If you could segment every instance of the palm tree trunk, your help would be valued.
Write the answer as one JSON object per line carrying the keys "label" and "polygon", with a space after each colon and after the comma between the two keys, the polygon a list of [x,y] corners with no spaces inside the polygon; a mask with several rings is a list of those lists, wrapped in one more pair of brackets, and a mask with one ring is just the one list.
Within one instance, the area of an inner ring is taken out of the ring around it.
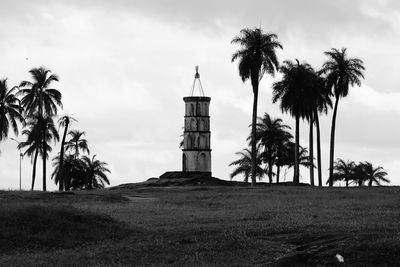
{"label": "palm tree trunk", "polygon": [[348,183],[348,179],[344,180],[346,181],[346,186],[347,188],[349,184]]}
{"label": "palm tree trunk", "polygon": [[277,174],[276,183],[279,183],[280,175],[280,165],[277,165]]}
{"label": "palm tree trunk", "polygon": [[317,156],[318,174],[318,186],[321,187],[322,187],[322,176],[321,157],[321,148],[320,133],[320,129],[318,113],[317,109],[315,109],[315,121],[316,125],[317,141]]}
{"label": "palm tree trunk", "polygon": [[309,150],[310,148],[309,155],[310,173],[310,185],[313,186],[314,186],[314,168],[313,143],[313,123],[314,125],[313,119],[313,115],[311,111],[309,120],[310,118],[309,125],[310,123],[309,134]]}
{"label": "palm tree trunk", "polygon": [[268,162],[268,171],[269,183],[272,183],[273,166],[272,151],[272,150],[271,146],[269,146],[268,151],[269,155]]}
{"label": "palm tree trunk", "polygon": [[59,191],[63,191],[64,189],[64,179],[65,181],[63,168],[64,158],[64,148],[66,136],[68,128],[68,121],[66,121],[62,140],[61,145],[60,157],[60,161],[59,172],[60,172],[59,179]]}
{"label": "palm tree trunk", "polygon": [[46,159],[47,153],[46,149],[45,134],[45,128],[44,126],[42,130],[43,132],[42,143],[43,155],[42,153],[43,165],[43,191],[46,191]]}
{"label": "palm tree trunk", "polygon": [[34,186],[36,174],[36,167],[37,159],[39,151],[39,148],[36,148],[36,152],[35,153],[33,165],[32,180],[32,184],[31,188],[32,192],[34,190]]}
{"label": "palm tree trunk", "polygon": [[336,97],[335,105],[334,107],[334,111],[332,119],[331,131],[330,150],[330,156],[329,175],[329,186],[332,187],[333,185],[333,174],[334,156],[334,146],[335,140],[334,142],[335,136],[335,126],[337,113],[337,109],[339,100],[339,97]]}
{"label": "palm tree trunk", "polygon": [[256,182],[256,174],[257,162],[256,155],[257,157],[256,144],[256,125],[257,113],[258,93],[258,78],[257,76],[257,80],[253,79],[252,80],[254,99],[253,97],[253,102],[252,123],[252,130],[251,134],[252,138],[252,149],[251,151],[252,157],[251,182],[251,186],[255,186]]}
{"label": "palm tree trunk", "polygon": [[295,142],[295,146],[294,171],[294,177],[293,182],[297,184],[299,183],[299,136],[300,126],[299,122],[300,122],[299,114],[296,114],[296,122]]}

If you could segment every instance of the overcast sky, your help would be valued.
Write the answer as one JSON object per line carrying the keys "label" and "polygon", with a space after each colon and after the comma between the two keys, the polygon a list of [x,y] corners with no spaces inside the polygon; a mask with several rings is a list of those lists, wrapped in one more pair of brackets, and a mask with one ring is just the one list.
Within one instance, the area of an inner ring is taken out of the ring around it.
{"label": "overcast sky", "polygon": [[[63,93],[64,113],[73,114],[80,122],[71,124],[71,128],[85,131],[92,154],[107,162],[112,172],[109,176],[112,185],[143,181],[151,177],[157,177],[168,170],[181,170],[181,152],[178,146],[183,125],[184,105],[182,98],[190,93],[194,75],[194,66],[199,64],[203,90],[211,99],[210,113],[211,121],[212,170],[215,177],[228,179],[232,168],[227,165],[237,158],[234,153],[245,147],[251,119],[252,93],[250,82],[243,83],[238,75],[237,64],[231,62],[231,55],[238,48],[230,44],[231,39],[244,27],[262,27],[264,31],[276,33],[284,48],[278,55],[280,61],[297,58],[319,68],[326,58],[322,53],[332,48],[348,47],[349,56],[364,59],[366,70],[362,88],[351,88],[350,95],[339,103],[336,133],[336,157],[358,161],[369,161],[386,169],[393,184],[400,184],[400,87],[399,70],[395,68],[400,58],[400,2],[387,0],[329,1],[325,0],[283,1],[217,1],[213,0],[193,1],[166,0],[162,1],[99,0],[17,1],[0,0],[0,78],[7,77],[10,87],[30,78],[28,71],[33,67],[45,66],[60,76],[60,82],[53,85]],[[0,144],[0,189],[18,189],[18,153],[15,142],[8,140]],[[271,102],[271,85],[278,77],[263,77],[260,89],[258,114],[268,112],[294,128],[294,119],[280,112],[278,105]],[[330,123],[332,111],[321,119],[324,179],[327,178]],[[23,158],[23,188],[29,189],[31,180],[31,159]],[[302,122],[301,145],[308,146],[308,126]],[[41,164],[39,160],[36,188],[41,189]],[[302,170],[302,181],[308,181],[308,171]],[[48,178],[48,189],[56,189],[54,182]],[[293,174],[287,173],[286,179],[291,179]],[[57,143],[54,149],[57,153],[60,147]],[[48,173],[53,172],[49,161]]]}

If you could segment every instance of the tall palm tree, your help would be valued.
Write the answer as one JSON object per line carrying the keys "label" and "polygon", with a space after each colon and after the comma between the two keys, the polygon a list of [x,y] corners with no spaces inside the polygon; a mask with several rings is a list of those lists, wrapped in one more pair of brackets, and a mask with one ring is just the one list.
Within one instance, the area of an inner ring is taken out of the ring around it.
{"label": "tall palm tree", "polygon": [[66,151],[67,151],[71,150],[77,159],[79,157],[79,153],[80,149],[83,152],[87,152],[87,154],[91,154],[88,147],[87,140],[82,137],[85,136],[85,132],[82,132],[78,130],[72,130],[67,134],[71,137],[70,139],[66,144],[65,142],[65,147]]}
{"label": "tall palm tree", "polygon": [[[341,181],[344,180],[346,184],[346,187],[348,187],[350,182],[354,179],[355,172],[355,168],[356,164],[352,161],[347,161],[347,162],[340,158],[335,161],[334,168],[333,183],[337,181]],[[330,181],[328,180],[328,185]]]}
{"label": "tall palm tree", "polygon": [[106,167],[107,163],[95,159],[96,155],[95,155],[91,158],[84,156],[82,157],[82,161],[85,165],[85,188],[88,189],[104,188],[105,183],[109,185],[110,184],[106,173],[110,173],[110,170]]}
{"label": "tall palm tree", "polygon": [[320,73],[314,73],[313,76],[314,99],[313,97],[314,105],[314,120],[316,129],[317,139],[317,150],[318,182],[318,186],[322,187],[323,183],[322,173],[321,154],[321,140],[320,133],[319,114],[327,114],[328,109],[332,107],[332,102],[330,96],[330,89],[327,88],[325,79],[318,74]]}
{"label": "tall palm tree", "polygon": [[[321,73],[326,75],[327,87],[332,90],[335,100],[334,110],[332,118],[330,148],[330,156],[329,175],[330,179],[333,175],[334,155],[335,130],[337,111],[339,99],[348,95],[349,90],[349,86],[355,86],[353,85],[361,86],[361,80],[364,76],[363,72],[365,68],[361,59],[355,58],[348,58],[346,51],[346,48],[339,49],[332,48],[331,50],[324,53],[329,59],[322,65]],[[331,178],[330,180],[329,186],[333,186],[333,181]]]}
{"label": "tall palm tree", "polygon": [[256,132],[257,107],[258,101],[258,97],[259,83],[265,72],[273,76],[275,72],[279,67],[279,63],[276,55],[276,51],[278,48],[282,49],[282,46],[277,39],[277,35],[275,34],[265,33],[259,28],[252,29],[246,28],[241,30],[239,35],[232,39],[231,43],[240,45],[241,48],[232,55],[232,62],[239,60],[239,74],[243,82],[250,79],[252,84],[253,94],[252,128],[252,143],[251,147],[252,163],[251,180],[252,178],[252,186],[254,186],[256,182],[256,168],[257,164],[256,153],[256,140],[255,136]]}
{"label": "tall palm tree", "polygon": [[15,92],[17,88],[16,86],[9,90],[7,84],[7,79],[2,79],[0,82],[0,141],[7,138],[10,126],[11,125],[15,135],[18,135],[18,128],[17,121],[21,122],[25,121],[21,115],[22,111],[19,100],[16,96]]}
{"label": "tall palm tree", "polygon": [[[325,79],[322,77],[310,67],[308,68],[309,74],[309,87],[305,88],[308,107],[307,113],[306,117],[309,123],[309,155],[310,165],[313,165],[314,155],[314,139],[313,130],[315,124],[317,136],[317,152],[318,174],[318,185],[322,187],[322,177],[320,137],[319,113],[327,113],[328,107],[331,107],[330,91],[326,89],[325,83]],[[314,168],[310,168],[310,184],[314,186]]]}
{"label": "tall palm tree", "polygon": [[36,175],[36,167],[38,155],[42,148],[42,143],[41,139],[42,139],[41,129],[37,126],[37,122],[33,119],[29,119],[26,123],[25,129],[22,131],[22,135],[26,137],[26,141],[21,142],[18,146],[19,149],[27,148],[24,153],[24,155],[31,157],[31,161],[33,165],[32,177],[31,190],[35,189],[34,188],[35,181]]}
{"label": "tall palm tree", "polygon": [[279,71],[284,75],[281,80],[273,84],[273,104],[280,100],[280,107],[283,112],[288,112],[293,117],[295,117],[296,124],[295,135],[295,152],[294,158],[295,162],[294,175],[294,183],[299,183],[299,166],[298,162],[299,154],[299,140],[300,118],[305,118],[308,113],[308,107],[306,90],[310,87],[310,79],[309,70],[311,67],[306,63],[301,63],[297,60],[297,64],[290,61],[285,61]]}
{"label": "tall palm tree", "polygon": [[46,191],[46,164],[48,148],[48,140],[46,140],[49,132],[51,136],[52,129],[50,129],[54,124],[51,118],[52,116],[57,114],[58,106],[62,107],[61,97],[62,98],[61,93],[56,89],[49,87],[55,82],[59,80],[58,76],[55,74],[51,74],[51,71],[43,67],[38,68],[34,68],[29,71],[32,77],[33,81],[22,81],[20,84],[20,91],[17,93],[22,95],[21,104],[23,107],[27,117],[35,117],[34,121],[41,123],[42,141],[41,139],[43,166],[43,190]]}
{"label": "tall palm tree", "polygon": [[65,186],[65,182],[63,178],[63,173],[62,168],[63,170],[64,156],[64,151],[65,141],[68,130],[69,125],[71,121],[76,121],[74,118],[68,115],[63,115],[65,116],[60,117],[58,121],[59,127],[64,127],[63,137],[62,139],[60,152],[59,161],[60,174],[59,179],[59,191],[63,191],[65,188],[69,188],[69,186]]}
{"label": "tall palm tree", "polygon": [[[229,166],[237,166],[234,170],[230,175],[231,179],[240,174],[244,174],[244,182],[247,183],[252,171],[252,159],[251,152],[252,151],[247,148],[242,151],[234,153],[239,156],[241,157],[237,160],[229,164]],[[261,166],[262,163],[260,154],[257,150],[256,172],[257,177],[258,177],[260,181],[265,172]]]}
{"label": "tall palm tree", "polygon": [[269,182],[272,183],[273,166],[276,161],[277,156],[279,147],[284,141],[290,138],[291,134],[285,130],[292,129],[283,123],[282,119],[278,118],[272,119],[267,112],[262,118],[258,118],[258,122],[256,126],[256,140],[259,141],[263,149],[261,156],[263,160],[267,165],[268,174]]}
{"label": "tall palm tree", "polygon": [[372,164],[367,161],[363,163],[360,163],[362,167],[364,176],[366,181],[368,181],[368,186],[372,186],[373,182],[374,183],[379,186],[380,184],[381,186],[381,182],[390,183],[390,180],[385,177],[388,175],[384,168],[379,166],[379,167],[374,168]]}

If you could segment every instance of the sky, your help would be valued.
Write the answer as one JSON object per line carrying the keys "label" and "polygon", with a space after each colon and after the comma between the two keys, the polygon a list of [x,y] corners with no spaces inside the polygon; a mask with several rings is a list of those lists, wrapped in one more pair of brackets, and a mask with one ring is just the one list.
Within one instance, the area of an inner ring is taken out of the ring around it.
{"label": "sky", "polygon": [[[30,79],[29,69],[44,66],[60,76],[60,81],[54,85],[63,95],[63,109],[58,114],[71,114],[78,120],[70,128],[85,131],[91,154],[108,163],[111,185],[144,181],[151,177],[158,177],[166,171],[181,170],[181,153],[179,146],[183,126],[184,106],[183,97],[189,95],[194,76],[194,66],[199,64],[202,84],[206,95],[210,97],[212,165],[213,176],[228,180],[233,169],[228,164],[238,158],[234,153],[245,148],[251,120],[252,104],[251,84],[242,82],[238,74],[237,63],[231,63],[231,56],[239,47],[230,43],[242,28],[260,27],[266,32],[276,33],[284,49],[277,53],[280,61],[297,59],[308,62],[318,70],[326,59],[323,52],[335,48],[347,47],[349,56],[361,58],[366,66],[365,79],[360,87],[351,88],[349,96],[340,101],[337,120],[335,158],[358,161],[369,161],[386,169],[393,184],[400,185],[400,81],[396,64],[400,57],[400,2],[387,0],[336,0],[273,1],[269,0],[227,1],[205,0],[201,1],[107,0],[42,0],[30,1],[0,0],[0,78],[8,78],[9,88]],[[9,140],[0,143],[0,189],[19,189],[19,160],[15,141]],[[272,84],[280,78],[279,74],[274,77],[264,76],[260,86],[258,114],[263,115],[266,111],[273,117],[281,118],[294,129],[294,119],[280,111],[278,104],[272,104]],[[322,150],[322,166],[326,180],[329,161],[329,142],[332,110],[321,118]],[[32,167],[30,158],[25,157],[22,162],[22,189],[30,189]],[[305,121],[301,126],[301,145],[308,146],[308,126]],[[41,189],[42,177],[41,164],[39,160],[36,189]],[[301,181],[308,182],[308,170],[302,170]],[[47,177],[48,190],[56,190],[54,182]],[[53,156],[60,150],[58,142],[54,147]],[[53,171],[49,159],[47,174]],[[288,171],[285,179],[290,180],[293,175]]]}

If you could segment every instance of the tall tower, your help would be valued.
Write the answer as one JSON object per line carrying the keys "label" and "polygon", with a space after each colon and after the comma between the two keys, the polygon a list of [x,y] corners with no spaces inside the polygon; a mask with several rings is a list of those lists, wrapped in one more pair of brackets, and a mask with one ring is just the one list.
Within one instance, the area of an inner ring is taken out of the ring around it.
{"label": "tall tower", "polygon": [[[182,159],[182,169],[184,173],[191,172],[200,173],[206,176],[211,176],[211,152],[210,139],[211,135],[210,128],[210,124],[209,107],[211,98],[204,96],[204,91],[203,91],[198,70],[198,66],[196,66],[196,73],[191,92],[191,96],[185,97],[183,99],[185,103],[184,130],[184,140],[182,152],[183,152]],[[199,96],[194,96],[196,84],[199,92]]]}

